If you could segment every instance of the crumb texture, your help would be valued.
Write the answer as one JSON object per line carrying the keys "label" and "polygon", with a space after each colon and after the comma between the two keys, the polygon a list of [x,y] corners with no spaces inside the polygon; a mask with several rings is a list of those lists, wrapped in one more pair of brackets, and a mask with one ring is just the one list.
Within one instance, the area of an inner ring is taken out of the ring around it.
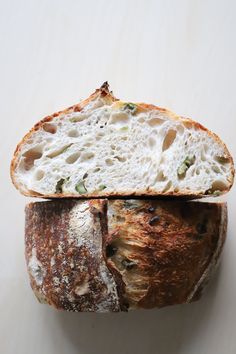
{"label": "crumb texture", "polygon": [[29,195],[56,196],[72,196],[76,197],[91,196],[128,195],[133,194],[140,195],[151,194],[192,195],[218,194],[228,191],[233,181],[233,170],[232,159],[223,143],[215,136],[205,129],[190,120],[181,118],[166,110],[155,107],[117,101],[109,95],[98,94],[80,108],[76,107],[56,115],[52,120],[42,122],[24,141],[20,146],[16,155],[12,174],[15,185],[24,193]]}

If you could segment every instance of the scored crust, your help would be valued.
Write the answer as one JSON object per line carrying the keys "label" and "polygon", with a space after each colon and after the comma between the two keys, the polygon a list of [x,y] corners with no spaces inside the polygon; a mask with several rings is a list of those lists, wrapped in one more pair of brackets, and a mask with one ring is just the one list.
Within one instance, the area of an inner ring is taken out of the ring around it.
{"label": "scored crust", "polygon": [[[81,111],[86,106],[99,97],[102,97],[105,101],[110,102],[120,101],[114,97],[112,93],[109,89],[109,84],[106,82],[88,98],[80,103],[46,117],[36,124],[25,136],[17,146],[11,163],[10,173],[12,181],[16,188],[20,190],[20,192],[26,196],[48,198],[64,198],[65,196],[63,193],[47,194],[43,195],[34,191],[26,190],[22,188],[15,178],[15,172],[20,155],[21,148],[24,144],[31,136],[34,133],[42,127],[45,122],[50,122],[55,118],[62,115],[62,116],[69,113]],[[189,123],[197,129],[205,131],[217,142],[224,148],[225,157],[229,160],[231,175],[231,180],[227,190],[223,190],[222,193],[227,192],[233,184],[234,172],[233,160],[226,146],[218,136],[200,124],[188,118],[181,117],[170,111],[164,108],[152,105],[153,104],[138,103],[137,105],[139,110],[149,111],[150,110],[156,110],[167,113],[169,119]],[[140,190],[136,191],[127,189],[125,192],[109,192],[103,191],[102,197],[131,196],[154,196],[178,196],[190,198],[203,197],[202,193],[195,192],[195,193],[188,189],[177,192],[171,191],[161,192],[149,190]],[[89,193],[89,196],[83,195],[83,198],[92,198],[101,197],[101,193],[92,192],[94,193]],[[70,194],[66,194],[67,198],[81,198],[81,195]]]}
{"label": "scored crust", "polygon": [[86,201],[64,200],[30,203],[26,208],[25,251],[31,286],[39,300],[60,309],[71,311],[115,312],[141,308],[150,308],[185,303],[197,300],[215,268],[218,262],[226,236],[227,220],[227,210],[226,203],[214,203],[149,200],[97,200]]}

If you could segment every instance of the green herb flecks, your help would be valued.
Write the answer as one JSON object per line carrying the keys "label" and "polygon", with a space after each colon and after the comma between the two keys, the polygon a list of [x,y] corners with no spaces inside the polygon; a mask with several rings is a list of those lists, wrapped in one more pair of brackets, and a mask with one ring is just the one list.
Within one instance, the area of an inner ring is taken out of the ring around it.
{"label": "green herb flecks", "polygon": [[127,126],[123,126],[125,127],[120,128],[120,131],[125,131],[123,132],[128,131],[129,127]]}
{"label": "green herb flecks", "polygon": [[79,194],[86,194],[87,192],[87,190],[84,183],[84,180],[81,180],[76,184],[75,189]]}
{"label": "green herb flecks", "polygon": [[132,103],[125,103],[123,107],[123,110],[128,111],[132,114],[135,114],[137,110],[137,105]]}
{"label": "green herb flecks", "polygon": [[195,156],[190,156],[192,157],[187,156],[183,162],[182,162],[177,171],[178,177],[181,178],[185,177],[186,173],[189,168],[189,167],[193,165],[195,161]]}
{"label": "green herb flecks", "polygon": [[66,177],[68,178],[62,178],[59,180],[58,181],[56,185],[56,194],[59,194],[63,192],[63,188],[64,184],[68,181],[70,177]]}
{"label": "green herb flecks", "polygon": [[100,192],[101,191],[107,188],[107,186],[103,184],[101,184],[101,186],[100,184],[98,188]]}
{"label": "green herb flecks", "polygon": [[213,193],[213,196],[216,197],[220,196],[221,195],[221,191],[217,190],[216,189]]}
{"label": "green herb flecks", "polygon": [[212,195],[212,197],[217,197],[221,195],[223,193],[219,190],[208,189],[205,193],[207,195]]}

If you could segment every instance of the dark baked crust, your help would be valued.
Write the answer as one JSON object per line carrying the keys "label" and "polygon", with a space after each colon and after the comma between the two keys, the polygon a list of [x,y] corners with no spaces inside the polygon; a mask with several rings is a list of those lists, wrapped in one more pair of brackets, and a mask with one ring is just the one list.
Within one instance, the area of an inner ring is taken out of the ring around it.
{"label": "dark baked crust", "polygon": [[109,235],[107,244],[112,244],[117,250],[113,256],[108,259],[108,264],[111,270],[116,269],[122,276],[122,280],[126,284],[122,296],[131,307],[151,308],[183,303],[195,300],[209,277],[216,264],[226,236],[227,216],[226,204],[220,203],[212,203],[146,200],[125,201],[117,200],[109,201],[110,215],[108,222]]}
{"label": "dark baked crust", "polygon": [[100,219],[104,213],[104,201],[100,200],[92,203],[77,203],[74,199],[61,202],[56,202],[32,203],[26,206],[25,245],[25,254],[32,288],[40,301],[48,303],[56,308],[71,311],[94,311],[98,312],[115,311],[119,311],[120,308],[116,290],[116,286],[102,256],[102,240],[100,223]]}
{"label": "dark baked crust", "polygon": [[[109,89],[109,85],[106,81],[104,84],[85,100],[75,105],[46,117],[37,123],[24,137],[16,147],[13,158],[11,162],[10,173],[12,181],[16,188],[25,196],[47,198],[84,198],[87,196],[73,195],[75,194],[70,195],[58,194],[42,195],[34,191],[30,191],[23,190],[21,186],[17,182],[15,178],[15,172],[19,159],[22,147],[36,130],[41,129],[45,122],[50,122],[56,117],[65,115],[72,112],[81,111],[85,106],[98,97],[101,96],[108,102],[112,103],[118,100]],[[218,136],[203,126],[201,124],[190,119],[179,116],[168,110],[151,104],[137,103],[138,109],[143,111],[156,110],[164,112],[168,115],[169,119],[180,120],[191,126],[193,126],[198,130],[204,130],[216,141],[224,148],[224,156],[229,160],[231,173],[231,180],[229,181],[229,186],[226,190],[222,190],[221,194],[225,193],[229,191],[233,183],[235,173],[233,159],[225,145]],[[178,192],[168,191],[161,194],[150,189],[146,190],[140,190],[137,192],[132,190],[128,190],[122,193],[112,192],[106,193],[104,189],[103,194],[94,192],[89,194],[88,198],[105,197],[126,197],[135,196],[144,197],[155,196],[185,197],[189,199],[199,198],[205,196],[201,191],[194,193],[187,189]]]}
{"label": "dark baked crust", "polygon": [[32,203],[26,207],[26,227],[25,231],[26,251],[26,259],[32,287],[40,300],[60,309],[75,311],[124,311],[128,309],[161,307],[193,301],[199,298],[203,289],[216,265],[226,236],[227,218],[227,208],[225,203],[186,202],[181,201],[139,200],[97,200],[86,201],[64,200]]}

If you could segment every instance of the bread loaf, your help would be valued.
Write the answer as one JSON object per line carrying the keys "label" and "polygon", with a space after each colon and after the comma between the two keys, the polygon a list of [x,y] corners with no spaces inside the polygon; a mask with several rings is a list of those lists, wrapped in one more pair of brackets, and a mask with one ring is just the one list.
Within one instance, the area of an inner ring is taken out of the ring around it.
{"label": "bread loaf", "polygon": [[115,312],[143,308],[150,308],[191,302],[198,299],[218,261],[226,237],[227,219],[227,208],[225,203],[218,203],[148,200],[108,200],[104,199],[90,200],[78,200],[71,199],[29,203],[26,208],[26,226],[25,231],[26,259],[32,288],[40,302],[46,303],[60,309],[71,311]]}
{"label": "bread loaf", "polygon": [[197,197],[212,194],[216,195],[227,192],[233,183],[234,171],[232,158],[223,142],[214,134],[198,123],[186,118],[181,117],[165,109],[151,105],[141,103],[137,104],[117,100],[109,90],[106,83],[86,100],[67,109],[47,117],[36,124],[17,146],[11,166],[11,174],[13,182],[18,189],[26,196],[38,196],[46,198],[71,197],[79,198],[83,197],[137,196],[162,195]]}

